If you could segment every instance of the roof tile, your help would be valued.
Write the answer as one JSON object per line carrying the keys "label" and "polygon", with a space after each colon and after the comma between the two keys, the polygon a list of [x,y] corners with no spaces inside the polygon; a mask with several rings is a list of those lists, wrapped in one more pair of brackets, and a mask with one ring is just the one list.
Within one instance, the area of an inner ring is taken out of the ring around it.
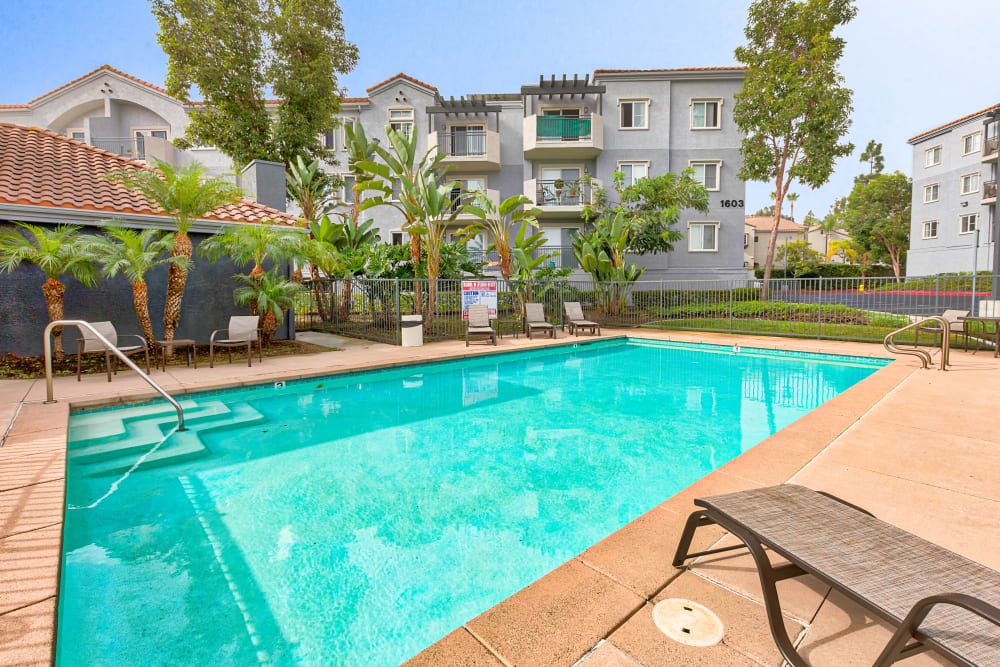
{"label": "roof tile", "polygon": [[[763,231],[770,232],[773,224],[773,217],[769,216],[745,216],[745,223],[752,226],[758,231]],[[802,232],[806,231],[806,227],[789,219],[781,218],[779,225],[779,231],[787,231]]]}
{"label": "roof tile", "polygon": [[401,78],[410,82],[431,90],[438,92],[436,87],[400,72],[397,74],[389,78],[366,89],[368,93],[396,79]]}
{"label": "roof tile", "polygon": [[928,131],[922,133],[908,139],[908,143],[960,123],[974,117],[992,110],[1000,108],[1000,103],[981,110],[945,124]]}

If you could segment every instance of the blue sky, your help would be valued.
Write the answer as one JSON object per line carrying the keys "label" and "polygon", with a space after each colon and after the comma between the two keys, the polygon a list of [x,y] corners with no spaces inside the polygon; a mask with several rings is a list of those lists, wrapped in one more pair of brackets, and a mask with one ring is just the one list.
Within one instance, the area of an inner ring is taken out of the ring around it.
{"label": "blue sky", "polygon": [[[521,0],[469,1],[341,0],[347,34],[360,48],[359,66],[342,80],[350,95],[364,95],[365,88],[401,70],[438,87],[445,96],[477,92],[514,92],[541,74],[586,73],[598,68],[648,68],[733,65],[733,49],[742,42],[747,0],[721,0],[711,3],[689,3],[672,0],[617,2],[582,0],[554,3]],[[911,172],[911,151],[906,138],[1000,101],[1000,80],[996,76],[999,23],[994,0],[859,0],[859,17],[843,31],[848,44],[842,67],[848,85],[856,91],[851,139],[858,147],[854,157],[842,160],[829,184],[817,190],[798,187],[797,220],[810,208],[822,216],[835,198],[846,193],[861,167],[856,157],[870,138],[883,142],[888,168]],[[8,5],[0,32],[0,103],[22,103],[105,63],[151,82],[162,85],[167,62],[155,39],[156,24],[143,0],[108,0],[92,3],[35,0]],[[769,186],[753,182],[748,185],[747,208],[749,212],[769,203]]]}

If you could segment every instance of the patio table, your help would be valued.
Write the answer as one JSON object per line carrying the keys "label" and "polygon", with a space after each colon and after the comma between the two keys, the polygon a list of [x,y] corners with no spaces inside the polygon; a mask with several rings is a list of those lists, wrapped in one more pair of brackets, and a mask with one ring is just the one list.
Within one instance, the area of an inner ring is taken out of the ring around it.
{"label": "patio table", "polygon": [[196,347],[196,341],[192,339],[175,339],[170,341],[164,340],[155,340],[156,348],[155,352],[159,352],[162,363],[162,370],[166,373],[166,365],[167,351],[168,347],[172,347],[177,351],[185,350],[187,354],[187,364],[190,368],[192,361],[196,370],[197,368],[197,363],[195,345]]}
{"label": "patio table", "polygon": [[519,319],[497,319],[497,334],[499,338],[502,338],[504,333],[504,325],[508,325],[510,329],[509,333],[512,333],[517,340],[519,331],[517,326],[521,323]]}
{"label": "patio table", "polygon": [[982,324],[984,335],[987,323],[992,323],[994,326],[993,336],[994,354],[995,359],[1000,353],[1000,317],[965,316],[957,318],[965,322],[978,322]]}

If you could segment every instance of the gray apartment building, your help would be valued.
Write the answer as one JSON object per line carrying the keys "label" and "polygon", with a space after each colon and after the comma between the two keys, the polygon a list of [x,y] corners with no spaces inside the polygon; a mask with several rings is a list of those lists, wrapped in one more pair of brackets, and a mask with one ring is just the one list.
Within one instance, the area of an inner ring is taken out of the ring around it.
{"label": "gray apartment building", "polygon": [[913,146],[913,193],[910,242],[906,269],[907,275],[922,275],[971,271],[975,263],[977,270],[997,270],[994,261],[995,254],[998,147],[998,120],[987,118],[990,112],[1000,108],[998,104],[915,136],[907,142]]}
{"label": "gray apartment building", "polygon": [[[445,155],[444,163],[453,166],[452,176],[469,190],[482,189],[496,202],[522,192],[541,210],[538,220],[555,263],[572,267],[571,236],[585,226],[580,214],[598,187],[606,187],[613,200],[612,173],[622,171],[628,183],[650,176],[692,168],[711,193],[709,214],[685,210],[676,228],[685,236],[670,253],[630,259],[646,267],[645,280],[744,278],[744,184],[737,175],[741,166],[740,135],[732,119],[733,97],[743,81],[743,68],[734,67],[649,70],[597,70],[591,75],[548,75],[524,84],[519,92],[445,97],[432,85],[401,73],[367,89],[367,96],[343,99],[341,123],[362,125],[368,137],[386,142],[385,126],[416,136],[420,153],[436,145]],[[177,164],[198,160],[216,174],[231,171],[229,159],[211,146],[179,151],[170,142],[184,135],[189,108],[162,89],[106,65],[24,104],[0,105],[0,121],[40,126],[114,152],[139,159],[159,158]],[[335,158],[325,169],[343,175],[348,183],[341,195],[346,204],[351,198],[342,126],[328,131],[323,139]],[[407,243],[399,214],[386,206],[369,211],[384,241]],[[482,250],[483,240],[473,239],[469,248]]]}

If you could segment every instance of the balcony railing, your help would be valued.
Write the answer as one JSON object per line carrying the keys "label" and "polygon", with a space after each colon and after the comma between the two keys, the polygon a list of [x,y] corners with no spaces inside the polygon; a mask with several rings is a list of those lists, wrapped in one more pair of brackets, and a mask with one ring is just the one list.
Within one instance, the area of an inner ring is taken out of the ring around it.
{"label": "balcony railing", "polygon": [[[574,256],[572,246],[547,246],[540,248],[531,253],[533,259],[543,256],[550,256],[543,264],[554,268],[577,268],[578,265]],[[473,262],[489,263],[498,261],[498,256],[495,249],[488,251],[481,249],[468,249],[469,255]],[[487,272],[493,269],[498,270],[498,267],[486,267]]]}
{"label": "balcony railing", "polygon": [[1000,150],[1000,139],[996,135],[991,137],[988,137],[984,140],[982,157],[986,159],[997,155]]}
{"label": "balcony railing", "polygon": [[444,132],[439,133],[439,150],[449,156],[455,157],[482,156],[486,154],[486,130],[472,130],[474,131]]}
{"label": "balcony railing", "polygon": [[590,203],[591,191],[591,184],[581,180],[576,181],[556,180],[537,180],[536,185],[535,202],[536,206],[583,206]]}
{"label": "balcony railing", "polygon": [[110,138],[92,139],[90,143],[96,147],[118,155],[134,159],[145,159],[144,143],[142,139],[137,139],[133,137],[126,137],[124,138]]}
{"label": "balcony railing", "polygon": [[578,117],[554,116],[537,116],[536,123],[536,136],[538,141],[583,141],[590,140],[592,136],[592,114],[588,114]]}
{"label": "balcony railing", "polygon": [[983,182],[983,194],[982,199],[987,200],[996,199],[997,195],[997,180],[992,180]]}

